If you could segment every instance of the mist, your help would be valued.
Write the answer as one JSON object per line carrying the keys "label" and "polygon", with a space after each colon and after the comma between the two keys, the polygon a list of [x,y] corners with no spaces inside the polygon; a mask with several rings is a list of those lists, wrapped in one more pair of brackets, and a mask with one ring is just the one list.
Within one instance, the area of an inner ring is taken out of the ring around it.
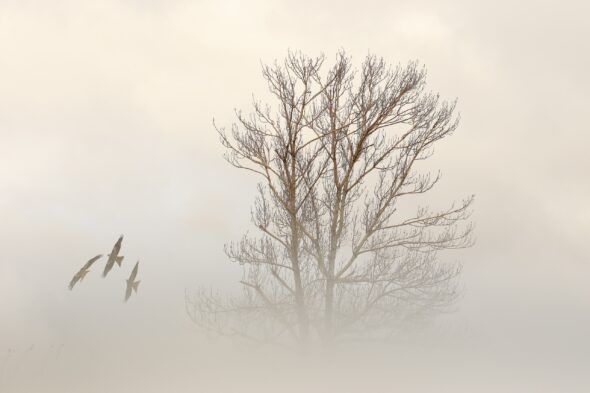
{"label": "mist", "polygon": [[[320,392],[387,391],[587,391],[590,386],[587,370],[590,365],[590,253],[585,245],[590,231],[590,183],[586,182],[590,160],[584,110],[589,105],[588,4],[581,1],[466,2],[400,1],[333,2],[193,1],[71,1],[51,2],[6,0],[0,3],[0,150],[0,390],[9,392],[196,391],[316,391]],[[452,101],[457,96],[461,122],[455,134],[439,145],[427,165],[444,173],[441,181],[426,198],[435,207],[473,193],[476,245],[466,250],[446,251],[440,257],[463,262],[462,296],[454,312],[438,316],[432,326],[412,331],[387,344],[359,344],[330,351],[318,348],[305,352],[248,346],[238,340],[208,337],[193,324],[185,311],[185,292],[204,287],[235,292],[242,274],[238,265],[230,263],[222,247],[252,229],[249,213],[255,198],[257,178],[229,166],[211,120],[229,126],[234,120],[234,108],[249,110],[253,94],[264,98],[267,91],[259,66],[284,57],[290,48],[314,56],[324,52],[329,63],[343,47],[357,65],[370,52],[394,64],[417,60],[428,69],[427,88]],[[105,280],[96,267],[71,292],[66,288],[73,274],[93,255],[109,253],[119,234],[125,234],[123,267],[116,266]],[[139,292],[123,304],[125,282],[135,261],[140,260]]]}

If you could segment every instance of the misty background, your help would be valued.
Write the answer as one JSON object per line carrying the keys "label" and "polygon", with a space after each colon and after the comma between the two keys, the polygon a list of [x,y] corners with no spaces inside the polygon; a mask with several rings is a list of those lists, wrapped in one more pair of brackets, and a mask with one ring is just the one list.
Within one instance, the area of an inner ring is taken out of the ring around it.
{"label": "misty background", "polygon": [[[479,390],[587,391],[590,377],[584,375],[590,365],[590,252],[587,247],[590,234],[589,132],[585,117],[590,101],[589,5],[582,1],[471,2],[467,1],[323,1],[66,1],[54,2],[2,0],[0,6],[0,359],[5,364],[0,379],[13,389],[39,389],[30,375],[45,375],[57,388],[85,378],[87,391],[134,386],[138,378],[153,389],[170,386],[169,376],[178,374],[178,386],[208,386],[211,391],[246,391],[267,376],[265,372],[247,372],[229,343],[204,341],[184,311],[184,292],[203,284],[230,291],[237,289],[241,270],[226,259],[222,244],[239,238],[248,227],[257,178],[228,166],[211,121],[230,126],[234,108],[249,110],[252,96],[267,97],[259,65],[283,58],[290,47],[312,56],[324,52],[329,65],[343,47],[358,65],[371,52],[394,64],[416,59],[428,68],[427,88],[447,99],[458,97],[461,122],[456,134],[442,142],[426,166],[443,172],[443,178],[427,199],[436,207],[475,193],[476,247],[440,255],[465,264],[461,280],[465,291],[455,313],[441,316],[436,329],[413,345],[392,346],[390,355],[373,355],[378,367],[358,366],[356,374],[340,378],[333,391],[361,391],[354,380],[386,384],[392,369],[411,369],[396,383],[419,384],[411,376],[439,378],[438,390],[445,386],[476,386]],[[72,292],[66,290],[70,278],[85,261],[99,253],[107,254],[119,235],[124,233],[123,264],[102,280],[99,263]],[[123,305],[124,280],[139,258],[139,294]],[[18,376],[33,385],[12,385]],[[271,374],[280,382],[284,367]]]}

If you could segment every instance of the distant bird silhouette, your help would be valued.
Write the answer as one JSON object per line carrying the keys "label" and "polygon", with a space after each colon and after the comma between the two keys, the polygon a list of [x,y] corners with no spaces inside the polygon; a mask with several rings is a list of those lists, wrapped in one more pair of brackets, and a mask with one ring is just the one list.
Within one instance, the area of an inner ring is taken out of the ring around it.
{"label": "distant bird silhouette", "polygon": [[115,262],[120,266],[124,258],[123,256],[117,256],[120,251],[123,238],[123,235],[121,235],[115,244],[111,252],[108,256],[108,259],[103,272],[103,277],[106,277],[108,273],[112,268],[113,267]]}
{"label": "distant bird silhouette", "polygon": [[92,264],[102,257],[102,254],[99,254],[88,261],[74,276],[70,282],[69,287],[71,291],[75,285],[78,281],[82,281],[88,272]]}
{"label": "distant bird silhouette", "polygon": [[125,303],[129,299],[132,293],[132,289],[136,294],[140,281],[135,281],[136,275],[137,277],[138,270],[139,260],[134,267],[128,280],[127,281],[125,299]]}

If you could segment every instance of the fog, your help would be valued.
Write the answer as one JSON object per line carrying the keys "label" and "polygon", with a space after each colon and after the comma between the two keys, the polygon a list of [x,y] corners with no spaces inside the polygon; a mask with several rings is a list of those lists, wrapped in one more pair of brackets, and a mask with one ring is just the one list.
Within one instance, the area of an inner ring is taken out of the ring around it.
{"label": "fog", "polygon": [[[586,20],[590,7],[583,1],[468,2],[400,1],[274,1],[55,1],[0,1],[0,325],[0,390],[9,392],[202,391],[427,391],[588,392],[590,357],[590,253],[586,246],[590,231],[589,135],[585,119],[590,83],[589,26]],[[184,292],[204,285],[231,291],[239,286],[240,269],[223,254],[223,245],[248,231],[257,178],[227,165],[211,119],[228,126],[234,119],[233,108],[249,109],[252,95],[265,96],[266,90],[259,66],[284,57],[290,48],[314,55],[325,52],[328,64],[342,47],[359,63],[371,52],[394,64],[417,59],[428,68],[428,88],[451,100],[457,97],[462,122],[455,134],[440,144],[427,164],[445,175],[428,200],[436,206],[475,193],[476,246],[440,255],[446,259],[463,261],[463,295],[455,313],[440,316],[434,326],[385,345],[360,345],[328,352],[305,353],[246,347],[233,340],[207,340],[185,314]],[[125,235],[122,252],[126,260],[103,280],[97,267],[71,292],[66,289],[70,278],[85,261],[99,253],[107,254],[120,233]],[[140,260],[140,291],[124,305],[124,281],[135,261]]]}

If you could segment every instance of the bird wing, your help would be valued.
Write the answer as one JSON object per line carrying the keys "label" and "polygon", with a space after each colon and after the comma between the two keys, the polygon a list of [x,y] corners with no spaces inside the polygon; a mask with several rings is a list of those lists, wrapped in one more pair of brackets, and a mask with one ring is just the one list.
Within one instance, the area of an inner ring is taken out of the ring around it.
{"label": "bird wing", "polygon": [[103,274],[102,276],[105,277],[112,268],[115,262],[115,258],[110,254],[104,269]]}
{"label": "bird wing", "polygon": [[132,293],[132,282],[129,282],[128,280],[126,288],[125,299],[124,301],[127,302],[127,301],[130,297]]}
{"label": "bird wing", "polygon": [[80,272],[89,269],[92,265],[92,264],[102,257],[102,254],[100,254],[94,257],[89,260],[88,261],[80,270]]}
{"label": "bird wing", "polygon": [[122,244],[123,236],[124,235],[121,235],[115,244],[113,248],[112,254],[113,254],[117,255],[120,250]]}
{"label": "bird wing", "polygon": [[68,287],[70,291],[71,290],[72,290],[76,283],[79,281],[80,277],[78,273],[71,279],[71,280]]}
{"label": "bird wing", "polygon": [[137,275],[138,271],[139,260],[135,265],[133,269],[129,278],[129,281],[134,282],[135,279]]}

